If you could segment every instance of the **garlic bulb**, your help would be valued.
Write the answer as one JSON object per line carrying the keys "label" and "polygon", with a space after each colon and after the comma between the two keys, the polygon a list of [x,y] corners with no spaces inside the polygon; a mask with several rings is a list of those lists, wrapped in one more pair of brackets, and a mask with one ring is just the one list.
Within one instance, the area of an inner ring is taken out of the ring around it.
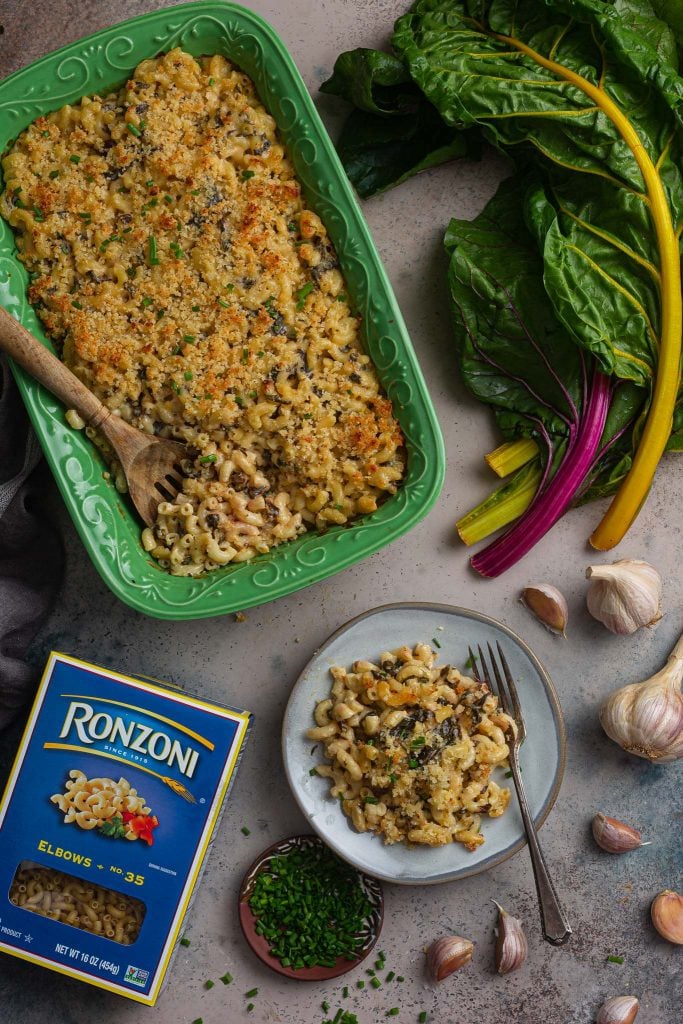
{"label": "garlic bulb", "polygon": [[651,918],[654,926],[661,936],[675,945],[683,945],[683,896],[671,890],[665,890],[656,896],[651,906]]}
{"label": "garlic bulb", "polygon": [[597,845],[607,852],[615,854],[627,852],[643,845],[641,838],[641,833],[619,820],[597,813],[592,820],[592,832]]}
{"label": "garlic bulb", "polygon": [[544,626],[552,632],[565,637],[568,618],[568,609],[566,600],[560,591],[555,587],[549,584],[540,583],[527,586],[521,593],[520,599]]}
{"label": "garlic bulb", "polygon": [[473,942],[458,936],[447,936],[433,942],[427,951],[427,968],[433,980],[439,982],[443,980],[455,971],[460,969],[471,961],[473,953]]}
{"label": "garlic bulb", "polygon": [[495,954],[496,967],[499,974],[506,974],[518,969],[525,962],[528,952],[528,945],[521,921],[508,913],[494,900],[499,913]]}
{"label": "garlic bulb", "polygon": [[608,564],[589,566],[586,571],[586,577],[594,581],[587,593],[587,604],[590,614],[614,633],[624,635],[633,633],[642,626],[651,626],[661,618],[661,577],[655,568],[643,560],[627,559]]}
{"label": "garlic bulb", "polygon": [[633,1024],[637,1015],[639,1008],[639,1002],[637,998],[633,996],[619,996],[608,999],[601,1007],[596,1018],[597,1024]]}
{"label": "garlic bulb", "polygon": [[670,762],[683,757],[683,695],[681,691],[681,681],[683,677],[683,636],[681,636],[662,670],[644,682],[627,685],[613,693],[600,708],[600,721],[608,736],[629,752],[654,762]]}

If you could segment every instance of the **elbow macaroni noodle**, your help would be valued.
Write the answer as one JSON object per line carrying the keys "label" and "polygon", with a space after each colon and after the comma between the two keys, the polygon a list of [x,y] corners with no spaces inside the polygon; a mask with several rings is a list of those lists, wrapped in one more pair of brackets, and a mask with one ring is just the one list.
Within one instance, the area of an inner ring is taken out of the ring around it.
{"label": "elbow macaroni noodle", "polygon": [[144,800],[125,778],[121,777],[118,782],[106,777],[89,779],[81,770],[74,769],[69,772],[69,781],[65,783],[66,792],[53,794],[50,799],[64,815],[64,823],[74,823],[84,830],[102,829],[107,823],[110,828],[104,828],[105,834],[119,834],[127,840],[136,840],[145,834],[151,822],[151,828],[159,824]]}
{"label": "elbow macaroni noodle", "polygon": [[47,917],[128,946],[137,940],[145,914],[145,906],[140,900],[50,868],[37,865],[31,862],[22,862],[18,867],[11,884],[9,896],[12,903],[32,913]]}
{"label": "elbow macaroni noodle", "polygon": [[[404,472],[403,437],[359,339],[359,320],[350,309],[335,252],[322,222],[307,206],[273,120],[260,103],[251,80],[221,56],[196,59],[178,49],[142,63],[119,93],[85,98],[37,120],[21,134],[3,162],[5,185],[0,211],[16,231],[19,257],[33,277],[28,296],[67,365],[112,411],[142,430],[187,443],[183,492],[160,504],[155,524],[142,532],[142,546],[162,567],[177,575],[192,576],[228,563],[245,561],[310,529],[322,530],[371,512],[398,487]],[[124,474],[104,438],[88,426],[86,432],[107,459],[115,488],[126,490]],[[72,410],[66,420],[76,429],[85,424]]]}
{"label": "elbow macaroni noodle", "polygon": [[315,726],[306,732],[309,739],[322,742],[330,764],[317,765],[315,773],[331,781],[330,791],[358,831],[377,831],[387,844],[401,841],[436,846],[459,841],[472,851],[485,840],[480,831],[481,816],[500,817],[509,803],[510,792],[491,778],[493,767],[507,765],[509,748],[505,737],[515,729],[512,721],[498,706],[498,701],[485,683],[476,682],[449,665],[435,666],[436,654],[426,643],[382,653],[377,664],[363,660],[355,661],[350,671],[338,666],[331,669],[333,683],[329,697],[318,702],[314,712]]}

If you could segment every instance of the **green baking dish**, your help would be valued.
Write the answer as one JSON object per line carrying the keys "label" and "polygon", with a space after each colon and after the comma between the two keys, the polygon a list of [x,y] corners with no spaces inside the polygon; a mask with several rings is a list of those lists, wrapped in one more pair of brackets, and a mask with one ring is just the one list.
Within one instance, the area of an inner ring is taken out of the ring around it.
{"label": "green baking dish", "polygon": [[[103,476],[105,466],[94,446],[66,425],[63,406],[18,368],[13,369],[25,403],[70,514],[95,567],[116,596],[135,609],[159,618],[180,620],[213,616],[257,605],[295,591],[343,569],[390,543],[417,523],[433,505],[443,482],[445,459],[440,429],[396,301],[365,223],[333,147],[293,61],[275,31],[255,13],[233,4],[207,0],[152,12],[94,34],[48,55],[0,83],[0,151],[37,116],[96,92],[101,94],[118,87],[141,60],[180,45],[195,56],[220,52],[252,77],[262,100],[275,119],[310,204],[324,222],[338,254],[350,296],[363,321],[365,342],[405,435],[408,449],[408,472],[400,490],[373,513],[347,526],[305,535],[249,562],[223,568],[198,578],[173,577],[157,566],[140,546],[141,526],[130,505]],[[26,295],[27,274],[17,259],[11,228],[0,218],[0,303],[51,349]]]}

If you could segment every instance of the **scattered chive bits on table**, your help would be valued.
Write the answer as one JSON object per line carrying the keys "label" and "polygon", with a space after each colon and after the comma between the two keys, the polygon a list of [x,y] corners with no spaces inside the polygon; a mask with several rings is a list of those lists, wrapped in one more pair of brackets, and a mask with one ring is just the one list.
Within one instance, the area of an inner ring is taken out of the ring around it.
{"label": "scattered chive bits on table", "polygon": [[352,961],[357,958],[364,942],[364,928],[372,911],[372,906],[361,886],[358,873],[321,844],[302,846],[284,854],[272,857],[257,876],[248,904],[256,919],[255,931],[267,939],[271,953],[283,966],[298,969],[320,966],[333,967],[340,956]]}

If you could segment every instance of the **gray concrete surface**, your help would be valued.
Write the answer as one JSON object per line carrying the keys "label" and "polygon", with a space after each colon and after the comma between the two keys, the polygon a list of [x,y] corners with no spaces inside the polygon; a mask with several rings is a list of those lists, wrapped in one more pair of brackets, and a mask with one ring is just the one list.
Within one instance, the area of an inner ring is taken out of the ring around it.
{"label": "gray concrete surface", "polygon": [[[680,462],[670,457],[661,467],[646,508],[614,557],[645,557],[664,575],[664,618],[655,630],[617,639],[591,620],[584,606],[584,568],[591,559],[585,540],[601,514],[596,505],[571,512],[519,566],[495,583],[479,579],[468,568],[466,551],[454,538],[453,521],[490,488],[480,456],[495,439],[488,413],[467,397],[455,376],[440,239],[450,215],[475,215],[504,171],[503,161],[489,155],[482,163],[439,168],[363,206],[401,306],[445,433],[448,462],[447,481],[435,509],[409,536],[335,578],[249,613],[242,624],[230,617],[170,626],[131,612],[113,598],[98,579],[55,495],[50,499],[62,524],[67,551],[67,573],[58,606],[31,654],[37,666],[52,647],[121,669],[181,681],[194,691],[254,709],[256,724],[186,929],[192,946],[181,949],[156,1009],[150,1009],[7,957],[0,957],[0,1020],[9,1024],[93,1024],[112,1019],[127,1024],[156,1020],[168,1024],[233,1024],[238,1021],[316,1024],[324,1018],[321,1001],[352,1010],[361,1024],[380,1024],[390,1007],[399,1006],[398,1024],[414,1024],[422,1008],[439,1024],[588,1024],[607,995],[634,993],[643,1001],[637,1024],[679,1024],[683,1016],[682,950],[660,940],[649,923],[649,901],[662,887],[681,888],[682,765],[655,767],[624,754],[603,735],[596,716],[600,701],[615,685],[645,677],[659,667],[683,626]],[[458,603],[495,615],[522,634],[553,675],[563,704],[569,736],[567,771],[559,799],[541,835],[575,933],[568,947],[555,950],[541,940],[532,875],[526,850],[491,872],[435,889],[386,886],[386,921],[381,943],[390,969],[406,978],[378,989],[355,990],[356,973],[322,986],[281,980],[260,964],[243,944],[234,907],[239,879],[253,857],[270,842],[306,828],[283,779],[278,743],[282,713],[290,688],[315,647],[352,615],[387,601],[416,599]],[[286,42],[332,131],[338,114],[316,93],[340,49],[383,42],[404,0],[319,0],[252,0],[250,6],[270,20]],[[5,74],[82,35],[158,6],[159,0],[1,1],[0,74]],[[517,974],[498,978],[492,961],[494,916],[493,896],[525,921],[529,939],[529,961]],[[562,587],[571,608],[567,641],[556,640],[542,629],[516,600],[521,586],[541,578]],[[473,963],[436,988],[425,979],[423,948],[434,938],[452,931],[477,943]],[[588,822],[598,809],[638,825],[653,844],[620,859],[600,852],[590,839]],[[0,738],[0,766],[5,774],[19,738],[18,726]],[[203,982],[231,971],[234,983],[205,991]],[[244,992],[258,986],[255,1010],[247,1014]],[[606,962],[611,953],[625,957],[623,966]]]}

